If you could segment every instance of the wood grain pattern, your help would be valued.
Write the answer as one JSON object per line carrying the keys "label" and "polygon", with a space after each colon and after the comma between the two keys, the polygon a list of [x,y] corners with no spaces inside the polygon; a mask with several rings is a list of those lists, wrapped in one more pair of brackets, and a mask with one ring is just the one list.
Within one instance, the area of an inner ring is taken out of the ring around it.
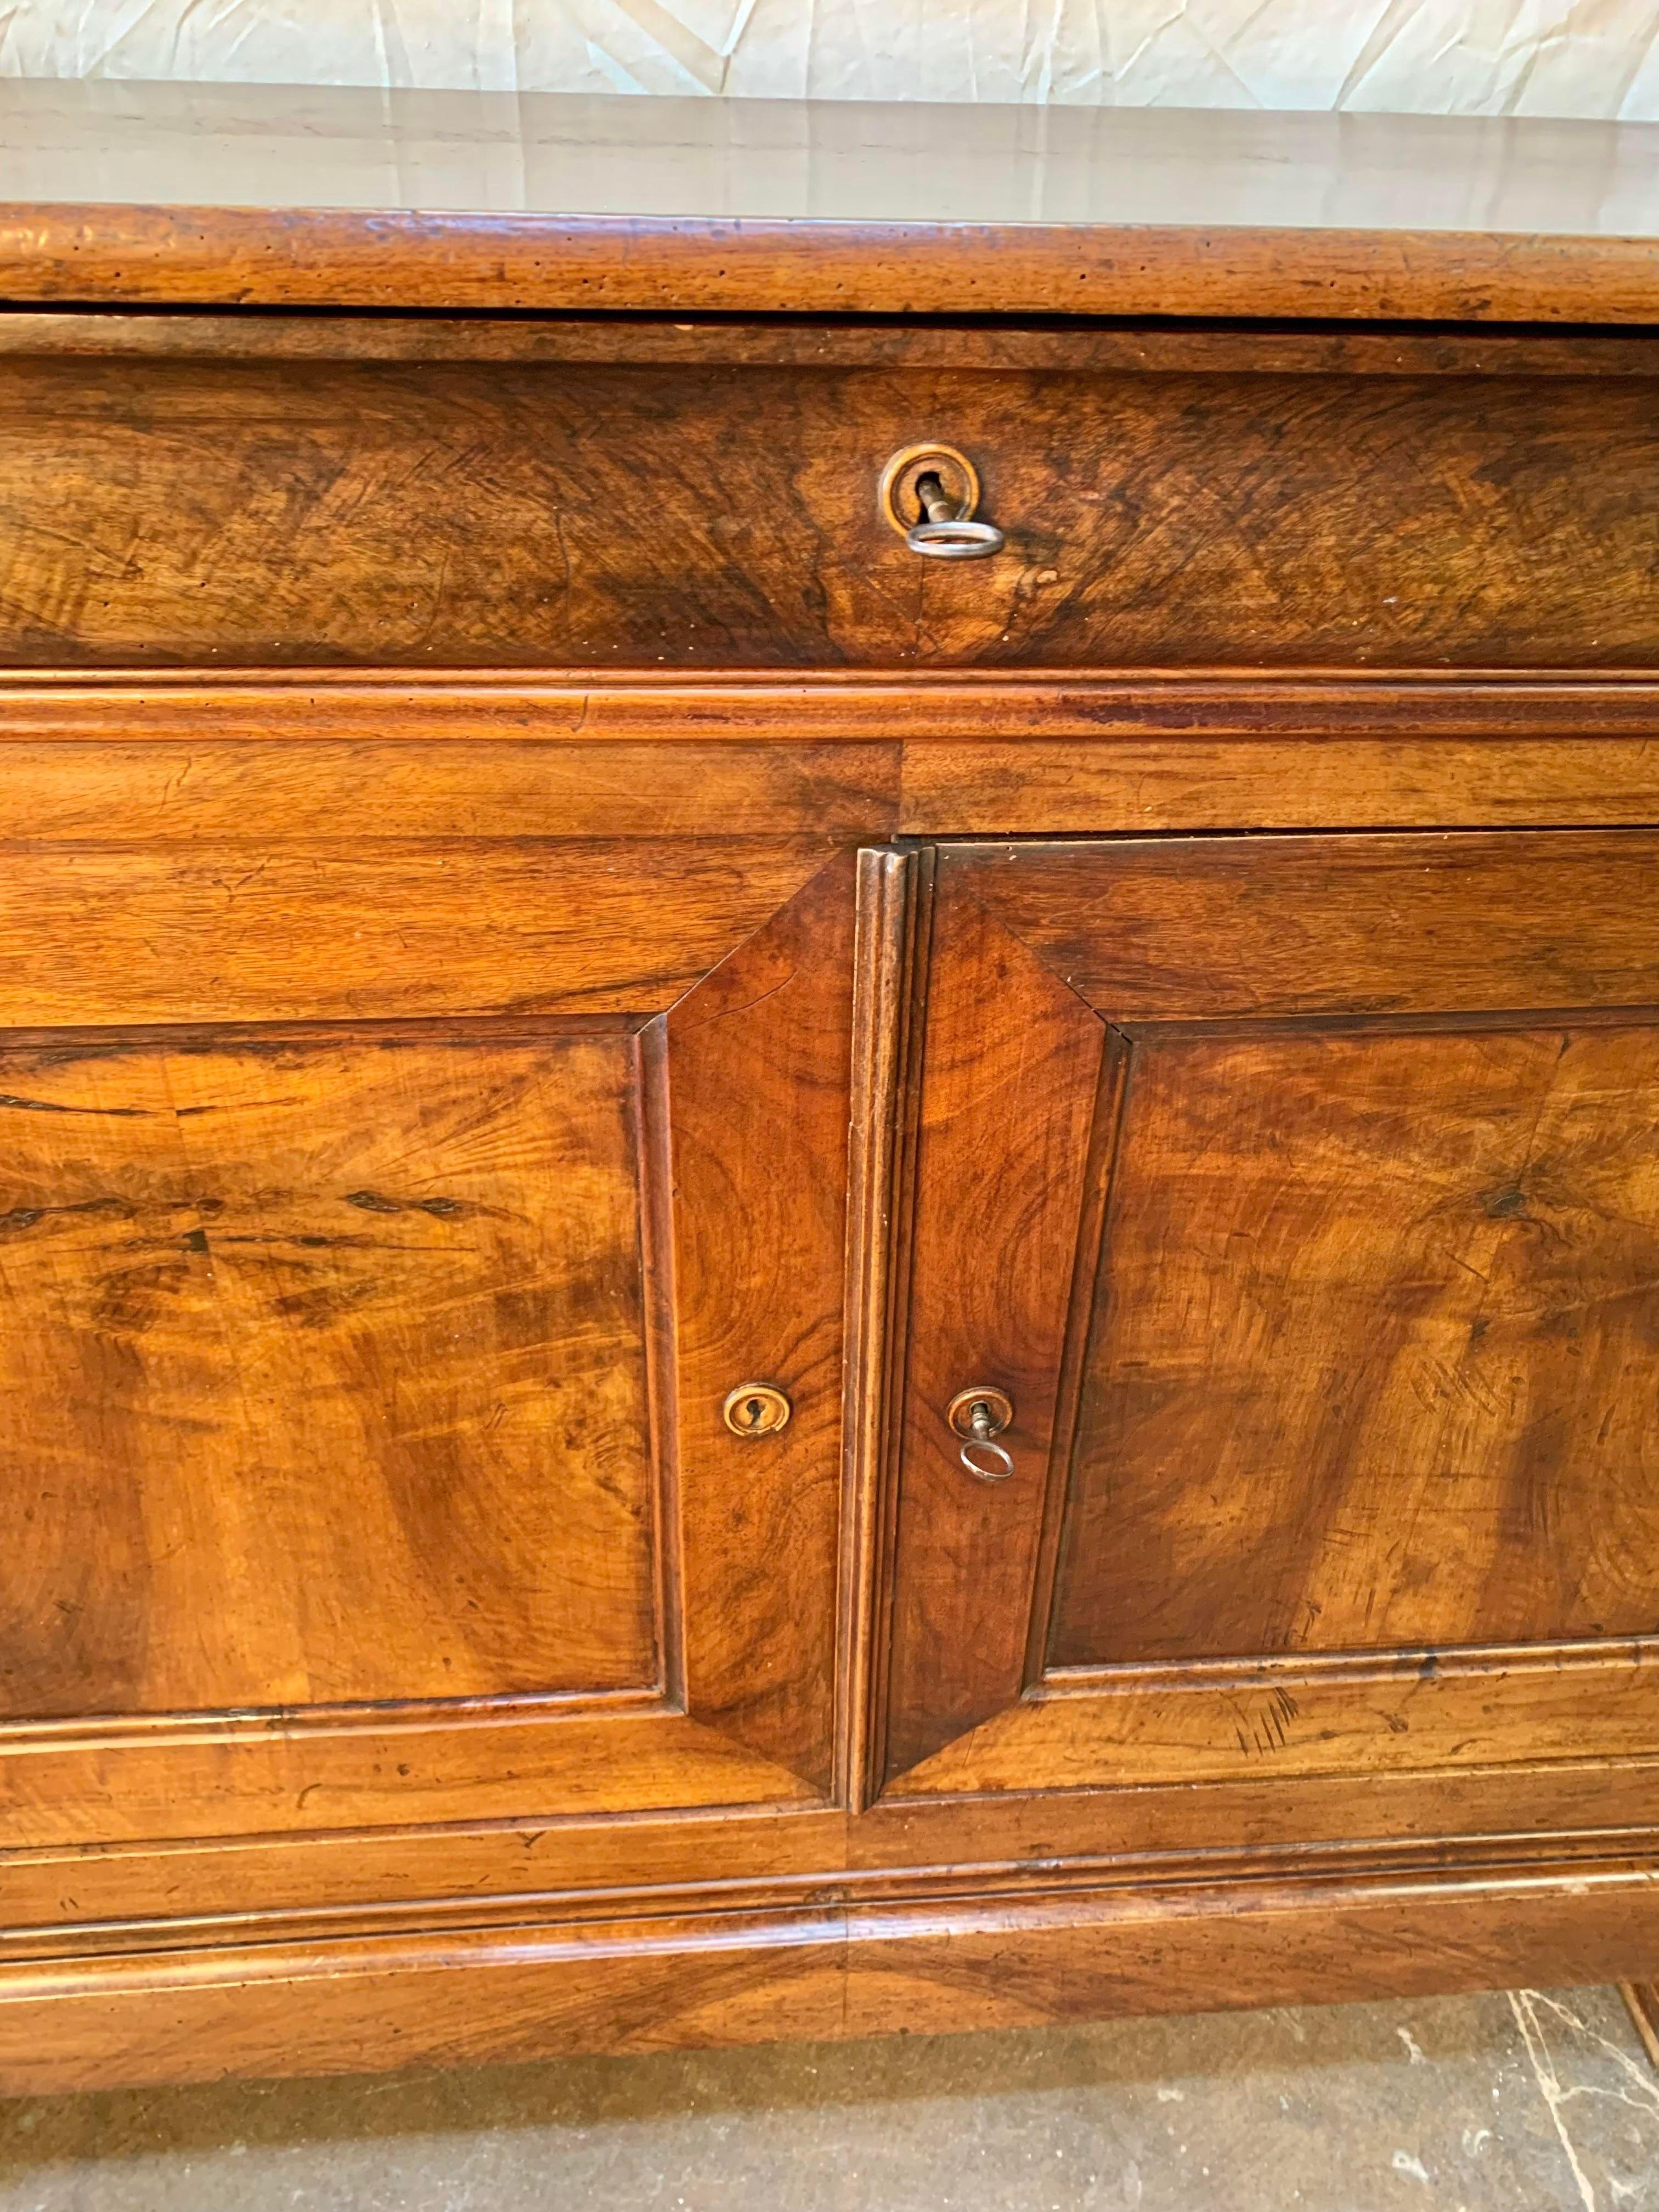
{"label": "wood grain pattern", "polygon": [[[1492,1869],[1457,1877],[1224,1884],[1174,1892],[1097,1892],[1047,1900],[991,1899],[595,1923],[580,1928],[224,1949],[216,1955],[13,1967],[0,1978],[0,2082],[9,2094],[292,2070],[382,2070],[391,2066],[540,2057],[596,2048],[644,2051],[708,2043],[1039,2025],[1103,2014],[1302,2002],[1311,1989],[1330,2001],[1500,1986],[1533,1972],[1549,1983],[1651,1972],[1659,1959],[1659,1913],[1648,1868],[1611,1858],[1544,1875]],[[303,2046],[293,2034],[296,2009],[307,2022]]]}
{"label": "wood grain pattern", "polygon": [[236,679],[41,677],[0,673],[0,840],[183,844],[253,836],[288,844],[329,839],[366,807],[407,836],[708,838],[729,832],[847,838],[973,833],[1069,834],[1236,827],[1646,824],[1659,816],[1659,689],[1643,682],[1393,677],[1285,679],[960,675],[943,678],[651,679],[303,672]]}
{"label": "wood grain pattern", "polygon": [[[1223,1783],[1178,1779],[1124,1789],[1089,1784],[1055,1793],[1022,1785],[1007,1793],[935,1798],[893,1793],[846,1824],[845,1864],[850,1871],[893,1884],[921,1878],[928,1894],[1054,1880],[1201,1878],[1210,1867],[1257,1873],[1329,1867],[1446,1869],[1480,1860],[1557,1864],[1610,1848],[1653,1858],[1652,1791],[1659,1756],[1607,1759],[1580,1746],[1578,1757],[1498,1768],[1377,1769],[1358,1787],[1352,1778],[1283,1773],[1265,1760],[1247,1763]],[[1087,1697],[1042,1702],[1085,1711],[1096,1701]],[[804,1813],[780,1816],[803,1824]]]}
{"label": "wood grain pattern", "polygon": [[12,204],[0,210],[0,292],[18,302],[297,307],[700,313],[1074,314],[1648,325],[1659,319],[1650,236],[1497,234],[1474,225],[1459,233],[1228,225],[1217,235],[1182,225],[812,222],[356,210],[318,207],[276,211],[206,205],[150,209],[91,203],[47,208]]}
{"label": "wood grain pattern", "polygon": [[[586,1759],[586,1800],[561,1816],[469,1814],[440,1825],[423,1825],[422,1813],[461,1796],[428,1797],[437,1761],[426,1764],[418,1802],[396,1765],[408,1763],[409,1732],[382,1735],[378,1752],[392,1779],[378,1809],[394,1814],[372,1828],[8,1846],[0,1850],[0,1950],[7,1959],[212,1948],[222,1943],[571,1920],[684,1909],[765,1909],[808,1899],[1031,1893],[1042,1888],[1351,1869],[1443,1874],[1484,1863],[1564,1869],[1613,1848],[1651,1859],[1659,1843],[1651,1816],[1659,1760],[1586,1757],[1504,1768],[1376,1771],[1365,1778],[1288,1774],[1258,1759],[1230,1779],[960,1797],[889,1796],[855,1815],[815,1800],[810,1791],[748,1807],[708,1795],[711,1788],[753,1785],[735,1745],[690,1723],[634,1715],[620,1763],[588,1718],[540,1738],[542,1747],[574,1743],[562,1766],[517,1770],[539,1792]],[[622,1818],[647,1784],[674,1798],[675,1817]]]}
{"label": "wood grain pattern", "polygon": [[[895,1783],[904,1796],[1218,1781],[1250,1770],[1339,1776],[1653,1753],[1654,1467],[1640,1409],[1653,1333],[1659,1211],[1644,1107],[1657,1073],[1647,1019],[1596,1011],[1646,996],[1655,972],[1646,833],[1238,838],[948,846],[939,855],[940,902],[981,900],[979,937],[934,933],[929,1003],[981,1008],[986,1051],[963,1083],[969,1097],[994,1073],[1011,941],[1128,1029],[1097,1288],[1092,1229],[1066,1182],[1085,1173],[1095,1079],[1064,1070],[981,1134],[979,1175],[1018,1251],[1037,1250],[1051,1200],[1064,1224],[1037,1270],[1051,1302],[1033,1379],[1078,1410],[1047,1508],[1004,1486],[1006,1580],[943,1546],[900,1563],[896,1616],[972,1621],[972,1633],[936,1635],[912,1678],[939,1734]],[[1030,1627],[1029,1672],[1005,1662],[998,1696],[967,1702],[1018,1620]],[[996,1346],[1020,1272],[1005,1260],[995,1310],[968,1315],[971,1340]],[[931,1036],[921,1089],[954,1080],[948,1041]],[[1052,1608],[1043,1573],[1024,1567],[1048,1527],[1059,1565]],[[1069,1091],[1073,1131],[1048,1165],[1029,1125],[1063,1127]],[[1066,1332],[1053,1285],[1076,1279],[1086,1293]],[[929,1230],[921,1227],[915,1297],[925,1297]]]}
{"label": "wood grain pattern", "polygon": [[[0,1592],[0,2087],[1037,2021],[1079,2013],[1657,1972],[1653,1456],[1643,1423],[1659,1232],[1651,1152],[1659,472],[1653,254],[1543,125],[1555,236],[1460,234],[1504,180],[1428,164],[1424,231],[1385,228],[1389,179],[1303,158],[1328,126],[1284,123],[1273,177],[1321,214],[1251,228],[1259,124],[1208,123],[1188,179],[1229,194],[1224,234],[1125,195],[1165,191],[1142,154],[1190,125],[1062,117],[1054,143],[1013,228],[994,159],[892,169],[892,220],[786,223],[614,220],[615,146],[580,165],[589,211],[0,210],[10,293],[237,311],[0,317],[0,1267],[20,1525]],[[930,434],[973,451],[1010,550],[964,570],[917,562],[873,511],[886,453]],[[966,1382],[1013,1389],[1015,1480],[974,1485],[939,1416]],[[789,1391],[790,1427],[756,1443],[720,1425],[725,1390],[754,1375]],[[152,161],[141,95],[0,88],[0,106],[97,107]],[[1442,124],[1358,124],[1344,145],[1461,147]],[[1332,325],[1455,309],[1557,330]],[[743,116],[706,102],[678,182]],[[950,118],[915,111],[889,127],[931,147]],[[258,316],[312,299],[400,313]],[[857,842],[986,836],[936,856]],[[954,321],[862,321],[934,299]]]}
{"label": "wood grain pattern", "polygon": [[866,849],[859,854],[853,983],[853,1049],[849,1105],[843,1395],[836,1796],[855,1814],[866,1810],[878,1788],[878,1716],[884,1710],[890,1640],[890,1556],[896,1498],[891,1480],[894,1410],[905,1321],[903,1232],[913,1212],[906,1200],[915,1137],[910,1072],[915,1049],[919,943],[927,928],[929,856]]}
{"label": "wood grain pattern", "polygon": [[1148,1042],[1133,1060],[1109,1227],[1109,1288],[1089,1353],[1050,1653],[1056,1667],[1213,1656],[1446,1647],[1650,1634],[1659,1622],[1659,1450],[1644,1389],[1659,1315],[1659,1176],[1649,1127],[1659,1075],[1659,1031],[1622,1028]]}
{"label": "wood grain pattern", "polygon": [[1466,1664],[1420,1649],[1349,1667],[1328,1662],[1295,1668],[1177,1666],[1143,1674],[1117,1670],[1011,1703],[898,1778],[896,1788],[907,1796],[1229,1782],[1252,1773],[1343,1778],[1351,1790],[1364,1790],[1376,1775],[1429,1773],[1461,1764],[1539,1767],[1591,1756],[1602,1765],[1652,1759],[1659,1744],[1654,1711],[1655,1643],[1651,1638],[1583,1650],[1550,1645],[1535,1654],[1500,1652]]}
{"label": "wood grain pattern", "polygon": [[[841,860],[662,1019],[626,1016],[9,1032],[0,1106],[19,1126],[1,1218],[0,1293],[18,1321],[10,1387],[15,1451],[37,1476],[10,1598],[15,1659],[0,1724],[0,1837],[13,1850],[172,1842],[812,1800],[833,1763],[842,1273],[853,915],[852,862]],[[684,957],[679,888],[700,845],[567,841],[554,926],[626,998],[629,913],[676,962]],[[357,935],[420,946],[393,863],[472,863],[461,890],[473,902],[503,842],[325,848],[301,840],[251,865],[280,877],[284,853],[348,878],[337,912]],[[799,1405],[782,1452],[738,1443],[719,1424],[720,1400],[758,1364],[777,1373]],[[465,993],[501,948],[486,906],[475,952],[439,938],[420,987]],[[198,847],[31,846],[43,882],[87,855],[191,866]],[[775,848],[727,840],[721,865],[747,915],[777,883]],[[347,963],[296,965],[292,941],[262,947],[283,988],[324,1004]],[[199,991],[188,937],[149,944],[151,972]],[[134,995],[89,927],[76,942],[111,1000]],[[823,849],[794,841],[789,871],[805,874]]]}
{"label": "wood grain pattern", "polygon": [[672,321],[655,318],[431,316],[124,311],[118,317],[10,308],[0,323],[0,356],[50,359],[537,363],[1043,370],[1089,374],[1133,371],[1400,376],[1653,377],[1659,348],[1650,331],[1367,328],[1362,325],[1194,325],[1057,319],[1030,326],[999,319],[905,321],[788,315]]}
{"label": "wood grain pattern", "polygon": [[[1255,153],[1226,171],[1232,228],[1122,227],[1127,202],[969,212],[997,165],[913,162],[891,224],[557,220],[557,210],[0,210],[0,270],[40,300],[82,283],[169,313],[0,316],[0,1398],[20,1509],[0,1601],[0,2088],[1036,2021],[1110,2011],[1659,1972],[1655,1457],[1646,1426],[1659,1231],[1655,1166],[1659,479],[1653,242],[1603,221],[1602,181],[1543,164],[1595,240],[1343,220],[1377,181],[1323,173],[1323,227],[1248,223]],[[1010,550],[958,570],[915,560],[874,513],[882,460],[929,434],[973,452]],[[1014,1480],[974,1484],[939,1416],[969,1382],[1012,1389]],[[726,1389],[754,1376],[790,1393],[790,1427],[756,1443],[721,1426]],[[1533,329],[1332,325],[1453,308]],[[1056,121],[1075,149],[1189,125]],[[1442,143],[1445,126],[1360,124],[1355,142]],[[257,315],[312,298],[398,313]],[[744,120],[710,102],[687,144]]]}
{"label": "wood grain pattern", "polygon": [[[849,855],[820,872],[805,890],[675,1007],[663,1022],[672,1090],[681,1481],[685,1501],[686,1694],[691,1713],[826,1791],[834,1768],[848,1123],[849,1119],[854,864]],[[727,1391],[750,1379],[783,1389],[794,1410],[786,1430],[756,1440],[732,1435],[720,1413]]]}
{"label": "wood grain pattern", "polygon": [[1636,831],[1431,836],[1232,837],[950,848],[943,865],[1077,992],[1110,1019],[1127,1024],[1332,1015],[1478,1012],[1648,1006],[1659,971],[1659,911],[1650,896],[1659,836]]}
{"label": "wood grain pattern", "polygon": [[[1528,738],[1514,732],[1497,743],[1436,737],[1217,739],[1200,733],[1128,742],[1081,739],[904,744],[900,828],[908,835],[1078,836],[1222,830],[1649,825],[1659,819],[1659,750],[1650,738]],[[1388,702],[1401,723],[1411,716],[1404,700]]]}
{"label": "wood grain pattern", "polygon": [[[0,697],[0,842],[171,845],[260,840],[283,846],[336,842],[343,823],[361,823],[367,834],[410,840],[608,838],[666,842],[816,835],[826,848],[890,828],[896,805],[898,748],[855,743],[805,747],[785,744],[513,741],[480,734],[478,711],[464,742],[444,745],[428,736],[331,742],[318,732],[321,717],[301,696],[270,716],[279,732],[247,740],[193,737],[187,712],[177,718],[168,736],[112,742],[107,705],[98,744],[15,738]],[[387,702],[374,716],[380,725],[411,718]]]}
{"label": "wood grain pattern", "polygon": [[143,1850],[204,1840],[285,1837],[374,1839],[378,1831],[484,1821],[556,1823],[565,1819],[659,1814],[701,1807],[811,1803],[817,1794],[806,1783],[655,1696],[620,1695],[614,1698],[502,1702],[504,1711],[323,1712],[284,1710],[249,1718],[218,1711],[191,1720],[72,1721],[9,1729],[0,1740],[0,1841],[21,1850],[133,1846]]}
{"label": "wood grain pattern", "polygon": [[0,992],[9,1024],[27,1026],[409,1018],[482,1012],[649,1013],[668,1006],[799,889],[825,856],[817,838],[763,841],[398,840],[363,836],[321,843],[15,844],[0,848]]}
{"label": "wood grain pattern", "polygon": [[[1376,1866],[1379,1837],[1397,1835],[1403,1849],[1468,1853],[1477,1836],[1528,1837],[1557,1860],[1583,1850],[1571,1836],[1639,1822],[1652,1795],[1644,1708],[1620,1684],[1646,1679],[1624,1657],[1602,1669],[1467,1671],[1424,1686],[1400,1668],[1363,1689],[1334,1681],[1292,1688],[1306,1717],[1291,1747],[1238,1747],[1229,1709],[1183,1697],[1144,1703],[1129,1738],[1112,1733],[1131,1703],[1086,1684],[992,1718],[902,1777],[904,1791],[854,1820],[815,1802],[815,1787],[763,1751],[798,1692],[732,1698],[713,1727],[661,1710],[567,1709],[532,1734],[524,1722],[271,1733],[228,1724],[149,1740],[71,1725],[6,1744],[3,1893],[46,1950],[222,1948],[237,1931],[209,1924],[216,1900],[262,1948],[287,1932],[309,1954],[398,1911],[406,1936],[485,1910],[518,1923],[538,1911],[564,1926],[582,1913],[572,1886],[599,1894],[635,1881],[641,1909],[661,1912],[665,1885],[706,1883],[715,1865],[766,1886],[788,1868],[798,1894],[861,1868],[860,1880],[941,1896],[1032,1879],[1059,1856],[1186,1853],[1194,1870],[1224,1844],[1262,1863],[1326,1837]],[[828,1007],[835,966],[762,1000],[792,965],[783,954],[810,908],[829,927],[842,909],[810,890],[797,916],[740,953],[709,1005],[726,1007],[738,1033],[793,991]],[[607,1965],[583,2002],[583,2037],[613,2038],[626,2011],[623,1971]],[[373,2018],[379,2035],[417,2011],[439,1963],[430,1948]],[[222,2063],[258,2063],[254,2008],[225,2001]],[[1227,1689],[1271,1734],[1285,1684],[1278,1679]],[[915,1999],[911,2021],[977,2016],[959,1988]],[[171,2044],[153,2014],[169,2071],[198,2063],[200,2022]],[[711,1996],[694,2032],[724,2037],[747,2015]],[[1422,1769],[1471,1746],[1495,1764],[1471,1774]],[[710,1616],[710,1650],[742,1650],[738,1619]],[[462,2049],[488,2049],[497,2014],[475,2008]],[[97,2045],[89,2012],[67,2039],[89,2067]],[[780,1066],[815,1033],[789,1012]],[[591,856],[623,870],[641,857],[637,845],[613,845]],[[1194,1939],[1192,1988],[1222,1942]],[[724,1077],[717,1057],[702,1086],[712,1109]],[[711,1109],[701,1140],[717,1154],[725,1139]],[[1129,1790],[1094,1787],[1103,1774],[1140,1778]],[[1533,840],[1538,866],[1571,840]],[[684,1814],[762,1802],[765,1813]],[[76,1932],[100,1911],[116,1923],[103,1932]],[[1038,1776],[1060,1786],[1057,1797],[1029,1794]],[[488,801],[495,769],[487,753],[479,790]],[[686,1494],[726,1512],[713,1486]],[[536,1028],[532,1019],[495,1025],[502,1036]],[[205,1808],[225,1841],[204,1838]],[[962,1791],[1008,1790],[1004,1802]]]}
{"label": "wood grain pattern", "polygon": [[646,1930],[631,1923],[559,1930],[236,1950],[172,1961],[85,1962],[60,1975],[24,1967],[0,1993],[0,2081],[89,2087],[119,2081],[214,2080],[250,2073],[375,2071],[415,2064],[453,2065],[483,2058],[525,2059],[609,2045],[644,2051],[696,2040],[731,2043],[836,2034],[842,2009],[842,1933],[834,1916],[799,1914],[785,1928],[734,1914]]}
{"label": "wood grain pattern", "polygon": [[[1057,1900],[1046,1905],[992,1903],[959,1917],[935,1907],[852,1916],[851,2012],[861,2032],[916,2030],[925,2024],[1007,2027],[1129,2011],[1146,2014],[1302,2001],[1313,1990],[1322,2002],[1513,1984],[1533,1958],[1547,1986],[1571,1960],[1604,1979],[1622,1959],[1647,1957],[1655,1939],[1645,1867],[1587,1869],[1577,1914],[1570,1881],[1492,1874],[1442,1883],[1291,1882],[1167,1897]],[[859,2003],[866,1975],[871,2003]]]}
{"label": "wood grain pattern", "polygon": [[[970,899],[945,897],[933,915],[915,1170],[916,1191],[891,1605],[885,1770],[889,1780],[1017,1697],[1023,1682],[1036,1554],[1089,1144],[1106,1054],[1103,1025]],[[1014,1402],[1014,1422],[1000,1440],[1016,1462],[1012,1479],[983,1484],[964,1471],[945,1411],[958,1391],[981,1383],[1004,1389]]]}
{"label": "wood grain pattern", "polygon": [[[1648,378],[1000,371],[802,367],[33,358],[0,356],[0,403],[12,428],[0,454],[0,660],[9,665],[275,664],[641,667],[1266,665],[1652,667],[1648,580],[1659,553],[1659,440]],[[930,434],[971,452],[1010,550],[990,562],[933,563],[913,556],[876,512],[875,483],[889,453]]]}
{"label": "wood grain pattern", "polygon": [[[904,744],[914,764],[922,745],[984,747],[987,761],[1044,763],[1044,745],[1063,744],[1080,771],[1091,758],[1112,760],[1114,742],[1180,738],[1200,762],[1206,739],[1320,740],[1340,763],[1343,746],[1430,738],[1456,759],[1453,740],[1480,740],[1489,803],[1501,806],[1510,749],[1547,740],[1570,741],[1556,756],[1566,777],[1582,757],[1583,798],[1598,757],[1589,741],[1620,740],[1614,784],[1640,760],[1627,741],[1651,744],[1659,730],[1659,680],[1628,668],[1580,676],[1528,665],[1508,671],[1284,670],[1267,678],[1241,670],[812,669],[793,672],[501,669],[262,668],[241,672],[0,668],[0,746],[152,744],[329,746],[422,745],[439,787],[458,772],[430,748],[461,745],[487,763],[493,745],[592,746],[597,783],[646,757],[609,750],[648,743],[671,779],[677,748],[763,743],[769,749]],[[1319,757],[1299,744],[1293,757],[1314,769]],[[481,796],[492,787],[488,767],[480,767]]]}
{"label": "wood grain pattern", "polygon": [[323,1045],[270,1036],[179,1047],[155,1041],[0,1051],[0,1268],[12,1530],[3,1576],[0,1715],[13,1719],[653,1686],[659,1678],[633,1133],[634,1041],[624,1030],[578,1028],[533,1039],[368,1037]]}

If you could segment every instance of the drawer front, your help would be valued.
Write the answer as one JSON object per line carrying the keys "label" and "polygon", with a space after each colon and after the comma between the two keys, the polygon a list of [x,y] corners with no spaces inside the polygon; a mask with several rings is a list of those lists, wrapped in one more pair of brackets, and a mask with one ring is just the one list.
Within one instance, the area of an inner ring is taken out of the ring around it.
{"label": "drawer front", "polygon": [[[386,665],[772,668],[821,665],[1651,665],[1659,656],[1659,409],[1649,376],[1363,374],[850,366],[836,362],[11,357],[0,363],[0,661],[7,665]],[[880,471],[896,450],[930,439],[962,447],[981,472],[982,514],[1007,534],[995,557],[955,562],[919,556],[877,511]]]}

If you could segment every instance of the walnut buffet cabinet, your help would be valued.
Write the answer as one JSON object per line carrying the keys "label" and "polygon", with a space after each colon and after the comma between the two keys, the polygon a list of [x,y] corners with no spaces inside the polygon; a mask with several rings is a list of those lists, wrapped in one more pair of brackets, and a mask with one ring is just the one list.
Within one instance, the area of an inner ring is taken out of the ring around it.
{"label": "walnut buffet cabinet", "polygon": [[0,88],[0,2086],[11,2090],[975,2025],[1659,1972],[1659,129],[208,90],[104,85]]}

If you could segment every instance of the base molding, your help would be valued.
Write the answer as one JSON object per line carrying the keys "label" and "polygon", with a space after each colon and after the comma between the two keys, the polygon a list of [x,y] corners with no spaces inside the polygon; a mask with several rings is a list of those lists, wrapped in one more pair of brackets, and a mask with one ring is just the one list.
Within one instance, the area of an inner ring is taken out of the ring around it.
{"label": "base molding", "polygon": [[1036,1897],[989,1894],[916,1902],[671,1917],[238,1947],[10,1966],[0,1972],[0,2094],[22,2094],[298,2073],[315,2074],[723,2044],[1038,2026],[1118,2015],[1449,1993],[1510,1984],[1659,1979],[1659,1866],[1627,1860],[1576,1862],[1556,1869],[1067,1890]]}

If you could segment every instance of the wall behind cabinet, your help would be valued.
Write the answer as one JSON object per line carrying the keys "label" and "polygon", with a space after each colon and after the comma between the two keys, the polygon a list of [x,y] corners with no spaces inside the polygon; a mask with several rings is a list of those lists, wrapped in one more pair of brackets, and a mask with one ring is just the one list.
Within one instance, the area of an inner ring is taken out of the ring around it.
{"label": "wall behind cabinet", "polygon": [[672,94],[1506,114],[1636,119],[1659,118],[1659,17],[1650,0],[224,0],[205,9],[191,0],[21,0],[0,14],[0,75]]}

